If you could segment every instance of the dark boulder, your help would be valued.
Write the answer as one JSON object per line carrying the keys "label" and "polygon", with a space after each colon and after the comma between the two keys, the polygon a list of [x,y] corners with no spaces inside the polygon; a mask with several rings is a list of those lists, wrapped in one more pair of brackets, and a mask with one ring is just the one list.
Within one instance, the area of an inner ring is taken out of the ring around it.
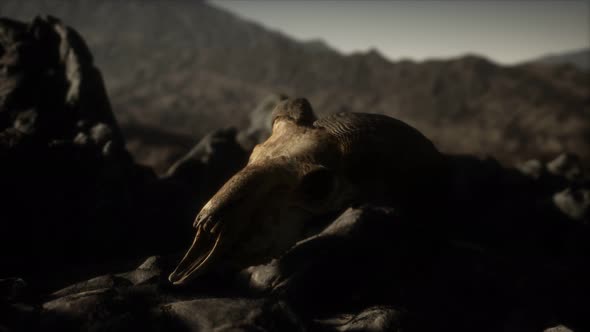
{"label": "dark boulder", "polygon": [[569,188],[557,193],[553,197],[553,201],[557,208],[568,217],[574,220],[583,222],[587,224],[590,220],[590,186],[586,186],[585,188],[581,187],[577,188]]}
{"label": "dark boulder", "polygon": [[[194,147],[183,157],[171,166],[164,178],[167,181],[179,183],[187,187],[190,193],[188,195],[192,201],[192,205],[199,208],[201,204],[208,199],[234,174],[246,164],[248,155],[237,142],[236,138],[237,132],[235,128],[227,128],[213,131],[201,139],[198,144]],[[198,210],[192,211],[196,215]]]}
{"label": "dark boulder", "polygon": [[361,331],[376,332],[393,332],[402,331],[401,326],[401,322],[403,318],[403,314],[391,307],[385,306],[375,306],[366,309],[356,314],[340,314],[335,316],[314,321],[314,330],[322,331],[347,332]]}
{"label": "dark boulder", "polygon": [[305,331],[302,324],[285,303],[262,299],[218,298],[207,298],[176,302],[160,307],[169,319],[175,320],[177,325],[183,325],[186,331],[222,331],[226,332],[233,331]]}
{"label": "dark boulder", "polygon": [[38,17],[29,25],[7,19],[0,19],[1,46],[0,65],[3,69],[0,73],[0,112],[1,116],[0,127],[4,136],[10,135],[5,129],[13,128],[28,136],[33,136],[38,143],[57,140],[71,140],[77,133],[79,125],[103,123],[111,132],[109,139],[121,146],[123,140],[110,107],[100,72],[94,66],[91,54],[81,37],[72,29],[64,25],[57,19],[50,17],[44,19]]}
{"label": "dark boulder", "polygon": [[534,179],[538,179],[545,173],[546,173],[545,165],[540,161],[535,159],[532,159],[517,165],[517,168],[521,173]]}
{"label": "dark boulder", "polygon": [[550,173],[567,178],[569,180],[575,180],[581,178],[583,174],[580,158],[575,155],[567,153],[563,153],[553,160],[547,164],[547,168]]}
{"label": "dark boulder", "polygon": [[39,309],[33,300],[35,296],[28,285],[22,278],[12,278],[0,279],[0,331],[27,331],[36,329],[39,319]]}
{"label": "dark boulder", "polygon": [[[250,268],[243,272],[249,279],[250,287],[278,294],[302,305],[308,310],[325,309],[326,304],[332,307],[337,303],[352,305],[355,298],[361,305],[385,297],[393,297],[401,287],[406,287],[411,280],[405,279],[410,275],[415,278],[411,271],[416,271],[420,265],[428,264],[428,258],[436,242],[431,234],[422,231],[420,227],[398,215],[391,208],[366,206],[361,208],[351,208],[346,211],[320,233],[299,242],[279,259],[271,261],[269,264]],[[339,297],[348,301],[338,301]]]}
{"label": "dark boulder", "polygon": [[53,17],[36,19],[28,24],[0,18],[0,162],[2,166],[0,173],[0,225],[3,229],[0,233],[0,276],[20,275],[37,287],[59,286],[96,270],[114,257],[118,259],[153,252],[178,249],[176,242],[182,231],[182,208],[173,202],[181,201],[182,188],[159,183],[152,171],[135,164],[125,148],[124,141],[110,106],[101,76],[84,41],[75,31]]}

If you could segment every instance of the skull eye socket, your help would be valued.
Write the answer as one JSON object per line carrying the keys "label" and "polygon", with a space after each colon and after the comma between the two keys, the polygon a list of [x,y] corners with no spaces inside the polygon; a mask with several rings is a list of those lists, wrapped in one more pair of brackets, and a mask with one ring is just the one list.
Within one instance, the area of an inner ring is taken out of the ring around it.
{"label": "skull eye socket", "polygon": [[333,191],[335,180],[334,174],[329,170],[325,168],[319,168],[312,171],[305,175],[300,182],[299,189],[303,201],[307,203],[316,203],[321,202],[327,198]]}

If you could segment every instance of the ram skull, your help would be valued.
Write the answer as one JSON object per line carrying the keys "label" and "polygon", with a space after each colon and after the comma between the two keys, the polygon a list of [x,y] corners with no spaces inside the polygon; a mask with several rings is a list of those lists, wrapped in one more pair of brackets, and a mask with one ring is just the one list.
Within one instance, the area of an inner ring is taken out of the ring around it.
{"label": "ram skull", "polygon": [[196,235],[190,248],[168,280],[175,284],[184,284],[211,268],[229,268],[238,269],[261,263],[284,252],[304,236],[310,225],[320,216],[341,211],[352,204],[385,200],[397,206],[410,206],[412,202],[428,196],[437,182],[444,159],[431,142],[415,129],[400,121],[384,115],[359,113],[340,113],[317,119],[308,101],[304,99],[287,99],[278,104],[273,112],[272,134],[266,141],[255,147],[246,166],[226,182],[222,187],[202,208],[195,220]]}

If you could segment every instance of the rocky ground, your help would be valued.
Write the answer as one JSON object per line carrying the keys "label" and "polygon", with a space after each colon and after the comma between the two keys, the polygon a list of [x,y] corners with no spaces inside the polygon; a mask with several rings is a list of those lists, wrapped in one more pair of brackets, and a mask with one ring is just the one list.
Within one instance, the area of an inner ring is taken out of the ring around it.
{"label": "rocky ground", "polygon": [[233,173],[243,165],[252,146],[267,136],[269,110],[282,96],[271,96],[252,115],[249,129],[224,129],[211,132],[161,177],[134,162],[125,148],[125,140],[117,126],[99,73],[83,40],[76,32],[50,17],[27,24],[0,19],[0,186],[2,190],[0,212],[0,331],[170,331],[590,331],[590,284],[589,183],[577,158],[565,153],[548,162],[533,160],[508,169],[492,159],[481,160],[470,156],[448,156],[453,172],[451,190],[442,198],[444,209],[431,213],[433,221],[419,222],[387,206],[362,205],[347,209],[318,234],[304,239],[284,254],[262,265],[250,267],[235,275],[209,275],[186,287],[171,287],[166,278],[193,235],[192,220],[203,203]]}

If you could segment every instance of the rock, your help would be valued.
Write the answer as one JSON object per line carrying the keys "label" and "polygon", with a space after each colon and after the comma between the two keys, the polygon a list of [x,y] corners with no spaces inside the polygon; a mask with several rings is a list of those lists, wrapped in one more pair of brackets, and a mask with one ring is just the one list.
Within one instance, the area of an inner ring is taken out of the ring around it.
{"label": "rock", "polygon": [[568,179],[573,180],[581,177],[583,173],[579,157],[572,154],[564,153],[559,156],[547,164],[547,168],[549,172],[553,174],[562,176]]}
{"label": "rock", "polygon": [[81,282],[75,284],[54,292],[51,294],[53,298],[63,297],[71,295],[105,289],[124,288],[134,285],[139,285],[148,283],[157,284],[161,275],[160,258],[156,256],[153,256],[146,259],[137,269],[127,272],[116,274],[110,274],[97,277]]}
{"label": "rock", "polygon": [[57,291],[51,294],[54,298],[63,297],[82,293],[86,294],[94,292],[113,288],[118,287],[128,286],[132,284],[128,279],[112,275],[105,275],[103,276],[96,277],[86,281],[80,282]]}
{"label": "rock", "polygon": [[179,321],[181,325],[185,326],[186,331],[289,331],[304,331],[302,325],[285,303],[265,300],[212,298],[171,303],[160,307],[166,316]]}
{"label": "rock", "polygon": [[54,299],[43,304],[39,324],[43,330],[76,331],[84,330],[99,331],[123,331],[139,329],[146,331],[159,331],[172,329],[169,323],[162,320],[158,305],[176,300],[175,297],[160,290],[153,279],[145,283],[141,282],[135,284],[124,278],[134,271],[113,276],[105,276],[92,279],[66,288],[53,294]]}
{"label": "rock", "polygon": [[203,298],[203,294],[196,294],[186,290],[179,292],[163,286],[157,278],[137,278],[143,274],[155,273],[160,270],[161,258],[150,257],[135,270],[123,273],[94,278],[68,287],[52,294],[53,299],[43,304],[40,319],[40,327],[46,330],[63,330],[122,331],[139,329],[149,331],[181,330],[192,331],[233,331],[237,330],[284,331],[303,331],[303,324],[286,303],[269,299],[254,299],[234,297],[230,298]]}
{"label": "rock", "polygon": [[82,145],[82,146],[86,145],[90,143],[90,139],[87,134],[83,132],[79,132],[74,138],[73,142],[77,145]]}
{"label": "rock", "polygon": [[588,223],[590,219],[590,188],[568,188],[553,195],[553,202],[558,209],[571,219]]}
{"label": "rock", "polygon": [[528,176],[534,179],[539,179],[545,171],[545,167],[543,163],[539,160],[533,159],[517,165],[517,169],[523,174]]}
{"label": "rock", "polygon": [[162,272],[160,258],[156,256],[152,256],[147,259],[135,270],[130,272],[124,273],[117,275],[128,280],[134,285],[138,285],[146,283],[155,282],[155,283],[159,282],[162,276]]}
{"label": "rock", "polygon": [[223,184],[230,177],[242,167],[244,166],[247,160],[248,156],[236,141],[237,130],[233,128],[228,128],[214,131],[208,134],[189,152],[182,158],[171,166],[167,173],[166,178],[168,180],[186,184],[192,190],[193,204],[209,199]]}
{"label": "rock", "polygon": [[249,118],[250,122],[248,128],[239,132],[236,139],[245,151],[251,151],[254,147],[256,145],[265,141],[270,135],[272,131],[272,112],[275,106],[281,101],[287,99],[287,96],[282,94],[271,94],[261,101],[255,109],[250,113]]}
{"label": "rock", "polygon": [[371,303],[377,299],[397,293],[400,287],[408,287],[416,276],[413,271],[422,264],[426,264],[431,249],[435,241],[429,241],[430,237],[419,230],[395,213],[392,209],[370,206],[365,206],[360,208],[348,209],[320,233],[299,242],[280,258],[263,265],[252,267],[242,271],[241,275],[252,289],[266,293],[272,293],[283,298],[298,309],[307,312],[321,312],[329,306],[331,310],[350,309],[356,303]]}
{"label": "rock", "polygon": [[13,301],[18,299],[22,297],[27,287],[27,283],[23,279],[19,278],[7,278],[5,279],[0,279],[0,299],[4,301]]}
{"label": "rock", "polygon": [[558,326],[551,327],[544,330],[544,332],[574,332],[574,331],[563,325],[556,325]]}
{"label": "rock", "polygon": [[152,256],[148,258],[138,267],[139,270],[154,271],[159,271],[160,269],[161,260],[160,257],[156,256]]}
{"label": "rock", "polygon": [[[0,67],[6,70],[0,70],[0,159],[2,163],[0,186],[3,191],[0,213],[0,224],[10,232],[0,232],[0,257],[4,271],[22,276],[37,287],[60,288],[70,274],[80,276],[72,267],[92,262],[143,255],[145,247],[151,247],[150,252],[159,252],[157,248],[178,249],[187,205],[184,184],[160,183],[152,172],[134,163],[126,149],[124,140],[113,115],[101,76],[85,43],[75,31],[53,17],[37,18],[28,24],[0,18]],[[190,217],[185,224],[190,227]]]}
{"label": "rock", "polygon": [[39,319],[39,309],[34,306],[22,303],[18,303],[4,304],[0,302],[0,331],[35,331],[39,329],[38,323]]}
{"label": "rock", "polygon": [[6,278],[0,280],[0,331],[28,331],[37,330],[37,326],[39,310],[33,303],[27,303],[33,295],[26,282],[20,278]]}
{"label": "rock", "polygon": [[103,146],[108,142],[110,142],[113,138],[113,133],[111,128],[107,125],[103,123],[97,123],[97,124],[93,126],[90,130],[90,136],[94,142],[96,144],[102,147]]}
{"label": "rock", "polygon": [[165,329],[160,323],[157,315],[150,312],[152,300],[150,300],[151,293],[146,295],[139,291],[133,289],[129,291],[107,288],[73,294],[62,297],[43,304],[40,319],[41,330],[76,331],[122,331],[139,329],[145,331],[160,331]]}
{"label": "rock", "polygon": [[14,123],[14,128],[23,133],[24,134],[29,135],[34,133],[37,126],[37,122],[38,114],[35,110],[27,110],[29,111],[24,111],[17,114]]}
{"label": "rock", "polygon": [[0,120],[0,131],[12,120],[15,128],[24,133],[44,137],[63,137],[70,134],[75,122],[83,119],[91,123],[102,122],[111,129],[113,138],[121,145],[123,140],[111,110],[100,74],[93,64],[89,50],[78,34],[53,17],[43,18],[38,17],[29,25],[7,19],[0,19],[3,37],[1,44],[3,51],[0,61],[4,66],[12,70],[0,72],[0,83],[2,87],[0,95],[0,109],[6,122]]}
{"label": "rock", "polygon": [[337,331],[341,332],[348,331],[365,331],[370,332],[401,331],[401,322],[402,314],[397,310],[391,307],[383,306],[377,306],[368,308],[357,314],[344,314],[326,319],[317,320],[314,322],[321,326],[322,331]]}
{"label": "rock", "polygon": [[105,288],[101,288],[73,293],[45,303],[42,308],[47,311],[67,312],[69,313],[78,312],[82,317],[91,312],[90,307],[95,307],[104,299],[108,297],[113,291],[107,287]]}
{"label": "rock", "polygon": [[247,268],[242,271],[240,278],[246,278],[249,287],[255,290],[264,291],[275,289],[279,287],[279,283],[284,281],[285,277],[281,275],[281,271],[280,262],[276,259],[272,259],[271,261],[263,265],[253,266]]}

